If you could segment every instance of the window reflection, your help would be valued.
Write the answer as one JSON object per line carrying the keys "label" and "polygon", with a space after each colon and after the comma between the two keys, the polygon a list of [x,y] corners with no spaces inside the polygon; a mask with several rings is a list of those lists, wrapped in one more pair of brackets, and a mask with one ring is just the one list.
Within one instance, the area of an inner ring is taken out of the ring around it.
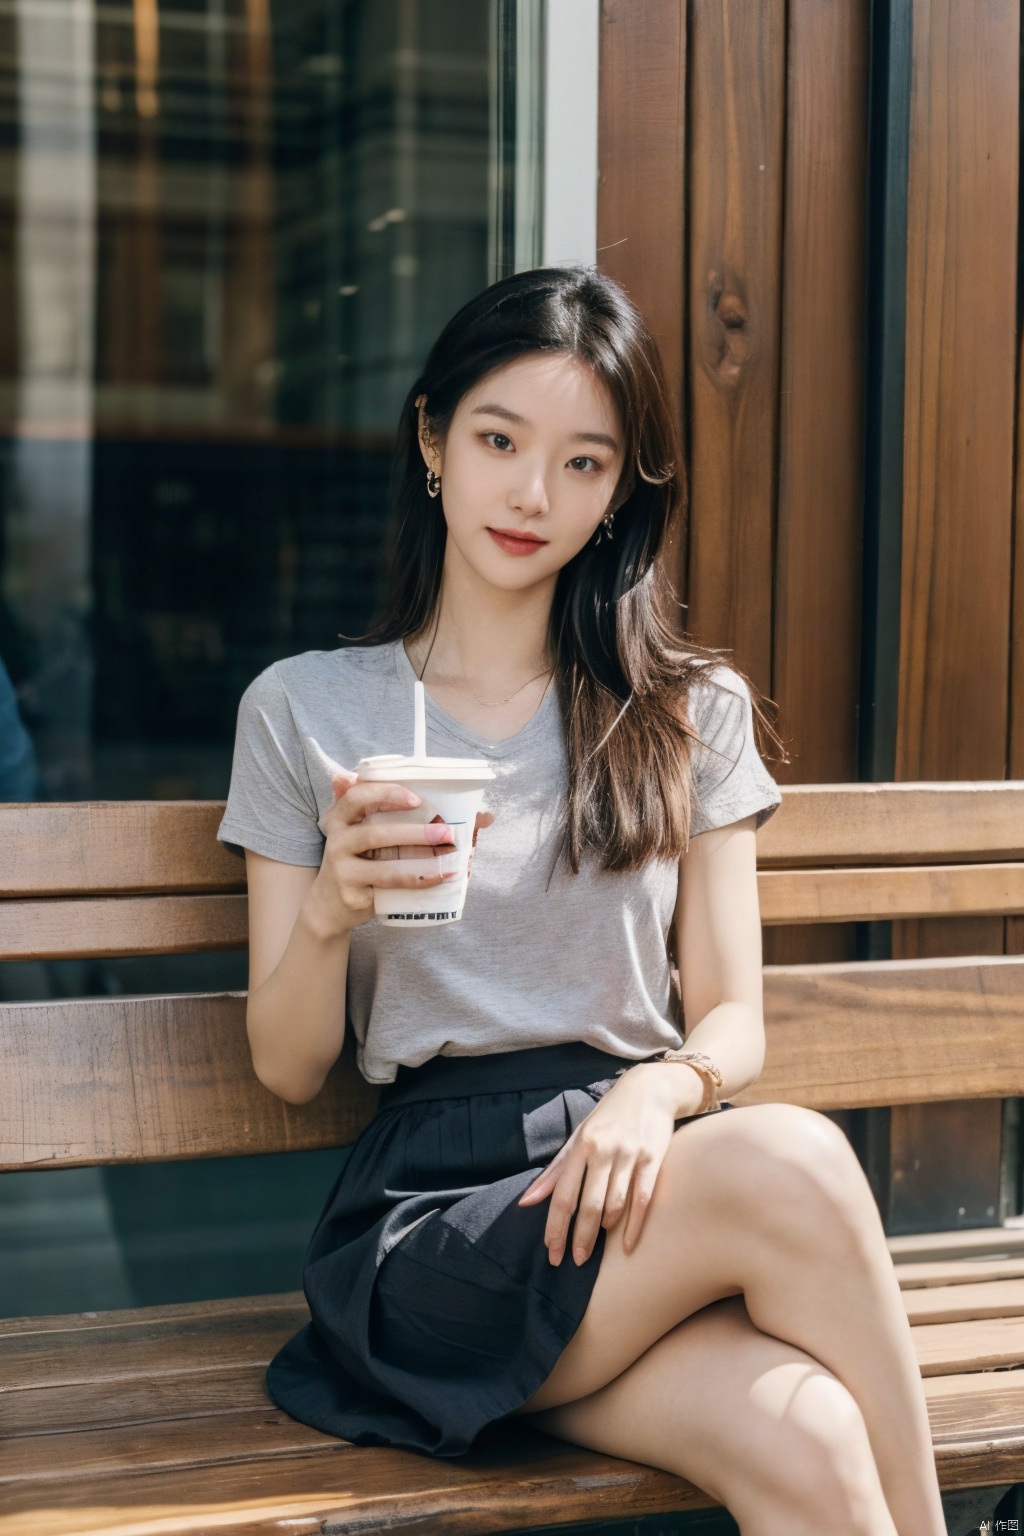
{"label": "window reflection", "polygon": [[[378,598],[386,481],[397,409],[431,341],[452,311],[495,276],[539,259],[541,0],[0,0],[0,655],[14,688],[0,691],[0,798],[219,797],[227,787],[237,699],[251,678],[276,657],[335,644],[370,623]],[[69,1311],[295,1288],[311,1223],[338,1165],[335,1152],[122,1168],[16,1172],[0,1178],[1,1315]],[[245,987],[244,954],[0,964],[0,1000]],[[560,0],[564,42],[558,95],[569,102],[580,73],[580,41]],[[575,177],[577,145],[567,138],[561,163]],[[36,749],[18,728],[14,692]],[[596,87],[596,0],[591,25]]]}
{"label": "window reflection", "polygon": [[450,0],[0,0],[0,166],[0,531],[0,649],[36,747],[45,798],[219,796],[226,789],[236,702],[246,683],[275,657],[331,645],[370,622],[378,600],[386,479],[397,408],[428,345],[450,312],[488,281],[498,5]]}

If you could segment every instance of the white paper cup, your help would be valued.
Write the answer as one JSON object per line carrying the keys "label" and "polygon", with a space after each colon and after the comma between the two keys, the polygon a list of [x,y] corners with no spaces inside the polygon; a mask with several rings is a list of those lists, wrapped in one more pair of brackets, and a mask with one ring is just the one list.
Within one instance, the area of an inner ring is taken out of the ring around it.
{"label": "white paper cup", "polygon": [[413,758],[397,755],[363,758],[355,769],[360,780],[399,783],[421,797],[422,805],[402,810],[374,812],[367,822],[424,825],[439,819],[451,827],[455,848],[451,853],[400,858],[401,873],[433,875],[451,872],[456,876],[440,885],[419,889],[408,887],[374,887],[374,909],[378,920],[392,926],[419,930],[461,920],[466,898],[476,816],[483,807],[486,784],[496,776],[485,759]]}

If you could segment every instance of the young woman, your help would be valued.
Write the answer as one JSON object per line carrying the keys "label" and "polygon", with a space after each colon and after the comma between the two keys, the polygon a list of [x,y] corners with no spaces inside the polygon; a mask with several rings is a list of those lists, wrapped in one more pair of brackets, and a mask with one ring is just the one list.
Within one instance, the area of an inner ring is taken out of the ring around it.
{"label": "young woman", "polygon": [[[279,661],[254,681],[241,702],[230,798],[219,836],[246,851],[252,940],[248,1027],[255,1071],[271,1091],[296,1104],[313,1099],[339,1054],[349,1018],[363,1075],[382,1086],[379,1110],[346,1161],[313,1236],[303,1275],[313,1320],[273,1360],[267,1379],[274,1400],[300,1420],[361,1444],[389,1444],[449,1457],[463,1453],[485,1425],[517,1413],[561,1438],[681,1473],[726,1505],[746,1536],[939,1535],[945,1531],[921,1378],[876,1205],[846,1137],[825,1115],[776,1102],[721,1113],[761,1072],[764,1044],[755,833],[782,798],[755,745],[756,690],[715,652],[676,637],[658,557],[685,501],[680,452],[654,342],[622,289],[591,269],[529,271],[493,285],[449,321],[404,405],[398,435],[391,600],[384,621],[363,643]],[[370,813],[419,803],[402,785],[361,782],[348,766],[364,755],[408,751],[415,678],[428,690],[428,752],[488,758],[494,769],[463,921],[423,932],[373,922],[373,888],[416,885],[402,858],[449,846],[448,828],[367,822]],[[674,1006],[671,958],[681,976],[682,1017]]]}

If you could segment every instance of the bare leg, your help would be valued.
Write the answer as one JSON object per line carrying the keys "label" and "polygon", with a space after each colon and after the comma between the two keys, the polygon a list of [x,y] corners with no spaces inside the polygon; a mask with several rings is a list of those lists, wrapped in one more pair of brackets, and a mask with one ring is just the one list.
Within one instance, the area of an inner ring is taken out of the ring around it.
{"label": "bare leg", "polygon": [[749,1317],[761,1331],[804,1351],[826,1367],[847,1388],[863,1414],[889,1509],[900,1536],[946,1536],[923,1387],[905,1311],[871,1189],[844,1134],[824,1115],[795,1106],[767,1104],[693,1120],[678,1130],[660,1174],[641,1240],[629,1257],[621,1250],[621,1223],[607,1234],[605,1255],[587,1314],[551,1376],[523,1409],[530,1411],[584,1398],[610,1382],[684,1319],[721,1297],[743,1295]]}
{"label": "bare leg", "polygon": [[895,1536],[861,1412],[844,1386],[806,1353],[755,1329],[740,1297],[713,1303],[673,1329],[611,1383],[587,1398],[534,1415],[534,1422],[547,1432],[606,1453],[655,1464],[687,1478],[725,1505],[747,1536]]}

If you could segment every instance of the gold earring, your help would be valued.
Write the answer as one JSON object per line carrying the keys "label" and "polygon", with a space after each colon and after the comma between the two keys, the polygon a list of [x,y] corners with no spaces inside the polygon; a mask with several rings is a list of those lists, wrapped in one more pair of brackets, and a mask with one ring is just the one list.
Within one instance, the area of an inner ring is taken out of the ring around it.
{"label": "gold earring", "polygon": [[612,538],[613,523],[615,514],[614,511],[608,511],[602,521],[597,531],[597,535],[595,541],[595,545],[600,545],[605,534],[610,542]]}
{"label": "gold earring", "polygon": [[427,490],[428,494],[431,498],[435,498],[439,495],[441,488],[441,477],[435,474],[433,468],[427,468]]}

